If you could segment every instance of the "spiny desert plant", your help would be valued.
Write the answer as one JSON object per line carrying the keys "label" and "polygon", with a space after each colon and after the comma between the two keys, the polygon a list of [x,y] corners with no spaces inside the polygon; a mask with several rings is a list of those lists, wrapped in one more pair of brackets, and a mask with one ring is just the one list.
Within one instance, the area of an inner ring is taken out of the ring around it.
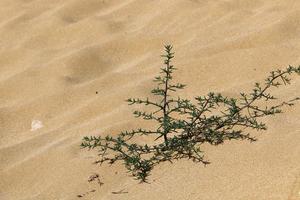
{"label": "spiny desert plant", "polygon": [[[154,112],[136,111],[132,113],[137,117],[146,120],[153,120],[158,125],[151,130],[141,128],[136,130],[126,131],[122,132],[115,137],[109,136],[96,136],[84,137],[81,145],[83,148],[98,149],[100,158],[96,163],[102,163],[107,162],[112,164],[118,161],[122,161],[127,169],[133,176],[142,181],[146,180],[154,166],[162,162],[185,158],[205,164],[210,163],[203,158],[203,153],[200,149],[201,144],[208,143],[212,145],[218,145],[223,143],[227,140],[237,139],[253,141],[257,140],[249,134],[244,132],[247,128],[259,130],[266,130],[266,125],[258,120],[263,117],[270,115],[274,115],[281,112],[281,108],[286,105],[291,106],[298,98],[270,106],[270,101],[277,99],[268,91],[273,87],[278,87],[283,84],[289,84],[290,80],[288,76],[294,73],[300,75],[300,67],[296,67],[290,66],[283,70],[272,71],[263,84],[255,83],[254,89],[249,93],[240,93],[240,98],[229,98],[217,93],[209,93],[208,95],[195,97],[193,101],[178,97],[174,98],[172,94],[181,89],[184,89],[185,85],[178,83],[173,83],[172,75],[176,69],[171,63],[174,53],[171,45],[165,45],[164,63],[159,76],[155,77],[154,81],[157,85],[150,93],[159,97],[159,101],[153,101],[149,99],[131,98],[127,100],[129,105],[138,104],[152,107]],[[154,142],[143,144],[134,143],[132,139],[141,136],[146,136]],[[268,106],[261,104],[267,100]]]}

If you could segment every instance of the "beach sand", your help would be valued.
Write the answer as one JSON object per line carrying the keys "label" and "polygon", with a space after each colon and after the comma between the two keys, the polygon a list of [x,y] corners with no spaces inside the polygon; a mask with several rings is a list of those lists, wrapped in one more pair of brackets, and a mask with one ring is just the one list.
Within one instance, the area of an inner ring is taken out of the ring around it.
{"label": "beach sand", "polygon": [[[122,164],[97,166],[91,163],[97,158],[97,152],[80,149],[81,138],[86,135],[115,135],[121,131],[150,125],[142,121],[137,121],[131,114],[133,110],[124,100],[131,97],[150,97],[149,90],[155,86],[151,79],[159,73],[164,44],[173,44],[175,53],[174,65],[178,68],[173,78],[188,86],[180,95],[189,98],[206,94],[211,91],[221,92],[226,96],[237,97],[241,91],[249,92],[255,82],[263,81],[270,71],[290,65],[298,66],[300,62],[300,2],[295,0],[93,0],[0,0],[0,200],[72,200],[76,199],[107,200],[136,200],[140,199],[155,200],[300,200],[300,104],[285,109],[283,114],[265,119],[269,130],[262,132],[249,131],[257,136],[258,142],[232,141],[220,146],[204,146],[205,156],[212,164],[205,166],[184,159],[173,164],[165,163],[155,167],[149,178],[149,184],[140,184],[128,175]],[[300,77],[294,76],[291,85],[277,89],[274,93],[281,99],[300,96]],[[88,182],[88,176],[97,172],[104,184],[100,187],[96,182]]]}

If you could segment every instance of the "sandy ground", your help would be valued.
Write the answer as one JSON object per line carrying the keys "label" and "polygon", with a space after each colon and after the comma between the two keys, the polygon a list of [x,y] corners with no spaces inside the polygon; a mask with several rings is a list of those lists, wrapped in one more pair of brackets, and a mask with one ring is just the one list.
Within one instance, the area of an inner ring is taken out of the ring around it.
{"label": "sandy ground", "polygon": [[[80,149],[81,138],[85,135],[107,134],[147,125],[131,116],[132,109],[123,100],[128,98],[146,96],[153,86],[152,79],[159,71],[161,64],[160,56],[164,44],[173,44],[176,54],[174,63],[178,69],[176,79],[189,86],[181,95],[189,97],[206,94],[210,91],[218,91],[234,97],[241,91],[246,91],[252,87],[254,82],[264,80],[270,70],[300,64],[300,2],[294,0],[93,0],[0,0],[0,200],[56,200],[91,199],[112,200],[116,199],[207,200],[300,200],[300,105],[285,109],[285,113],[267,119],[268,130],[258,135],[259,141],[253,144],[246,142],[232,142],[216,147],[206,147],[206,156],[213,163],[205,167],[188,161],[180,161],[173,164],[164,163],[155,168],[149,180],[150,184],[140,184],[127,175],[122,165],[104,166],[100,167],[92,164],[95,159],[95,152],[88,152]],[[295,76],[291,85],[276,91],[279,97],[299,96],[300,78]],[[88,177],[94,173],[98,173],[105,184],[100,187],[95,183],[88,183]],[[112,194],[121,190],[124,194]]]}

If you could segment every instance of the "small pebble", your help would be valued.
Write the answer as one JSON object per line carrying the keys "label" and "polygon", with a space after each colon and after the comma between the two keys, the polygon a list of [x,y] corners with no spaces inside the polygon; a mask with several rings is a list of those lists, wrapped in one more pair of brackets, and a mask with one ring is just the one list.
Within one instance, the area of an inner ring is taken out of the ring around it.
{"label": "small pebble", "polygon": [[34,131],[39,129],[43,127],[43,123],[41,121],[37,120],[32,120],[31,127],[31,131]]}

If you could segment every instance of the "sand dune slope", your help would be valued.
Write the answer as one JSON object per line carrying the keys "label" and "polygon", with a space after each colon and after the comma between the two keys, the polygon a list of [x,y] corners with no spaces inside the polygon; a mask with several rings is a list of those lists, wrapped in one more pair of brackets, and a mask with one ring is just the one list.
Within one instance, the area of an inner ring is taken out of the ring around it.
{"label": "sand dune slope", "polygon": [[[205,167],[188,161],[182,161],[172,164],[163,164],[154,169],[148,184],[140,184],[128,176],[121,165],[99,167],[91,163],[95,160],[95,152],[87,152],[80,149],[81,138],[86,135],[113,133],[145,125],[131,117],[132,108],[127,106],[124,99],[149,95],[148,91],[153,87],[151,80],[159,71],[161,64],[160,56],[164,44],[173,44],[176,52],[174,63],[178,69],[176,79],[188,85],[183,94],[187,97],[206,94],[210,91],[218,91],[230,96],[235,96],[242,90],[246,91],[252,87],[253,83],[264,79],[269,71],[287,66],[300,64],[300,2],[293,0],[87,0],[0,0],[0,200],[50,200],[97,199],[102,200],[125,199],[220,200],[300,200],[300,105],[288,108],[279,116],[267,119],[268,131],[258,135],[259,141],[253,144],[245,142],[231,142],[218,147],[205,147],[207,158],[213,163]],[[291,85],[277,91],[278,97],[300,96],[300,77],[295,77]],[[93,173],[99,173],[104,185],[100,187],[95,183],[90,183],[86,180]],[[33,131],[31,125],[33,120],[38,120],[43,124]],[[119,194],[111,193],[123,190],[127,193]]]}

